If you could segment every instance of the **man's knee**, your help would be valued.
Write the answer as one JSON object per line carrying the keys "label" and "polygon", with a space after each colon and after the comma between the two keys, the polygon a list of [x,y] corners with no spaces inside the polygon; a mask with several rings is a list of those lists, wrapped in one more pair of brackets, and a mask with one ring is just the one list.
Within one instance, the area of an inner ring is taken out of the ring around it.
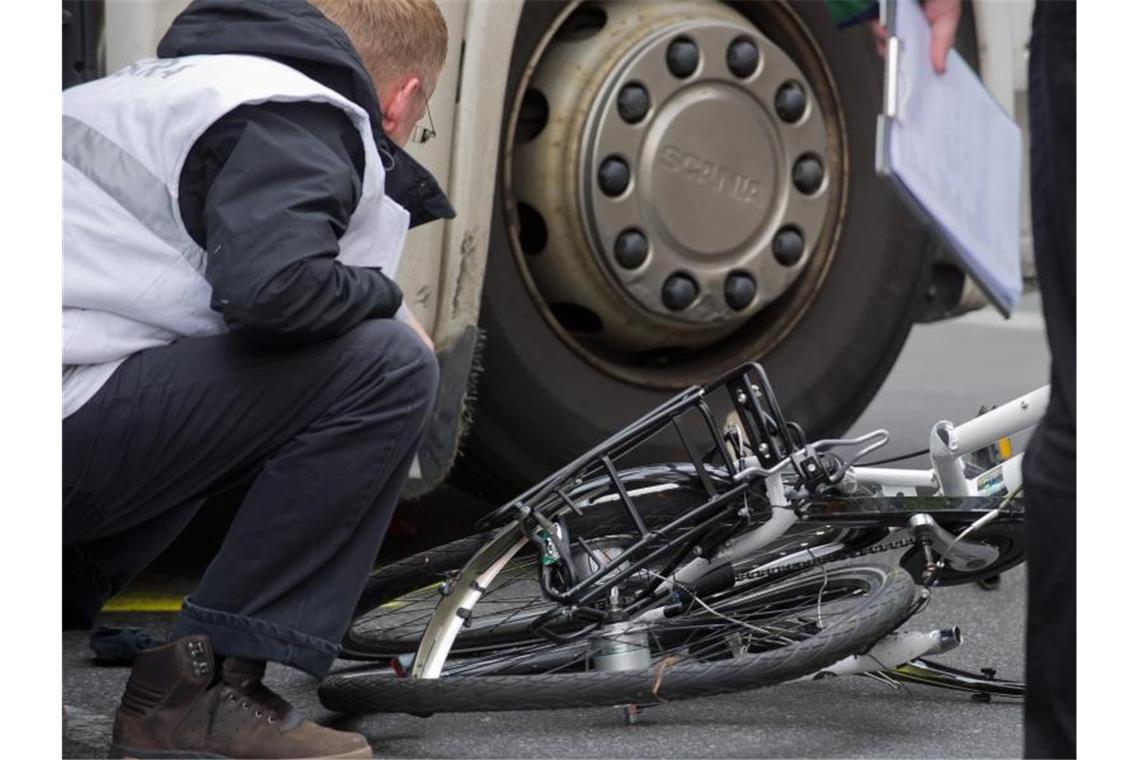
{"label": "man's knee", "polygon": [[353,357],[355,362],[373,372],[379,372],[378,378],[395,379],[404,389],[425,401],[430,406],[437,390],[439,373],[437,358],[434,353],[411,327],[395,319],[378,319],[364,322],[342,337],[347,341],[346,355]]}

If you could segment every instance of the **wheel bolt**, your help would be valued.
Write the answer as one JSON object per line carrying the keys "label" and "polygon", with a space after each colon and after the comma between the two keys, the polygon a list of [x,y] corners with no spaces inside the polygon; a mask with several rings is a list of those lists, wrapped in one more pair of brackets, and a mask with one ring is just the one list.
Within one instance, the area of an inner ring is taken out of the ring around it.
{"label": "wheel bolt", "polygon": [[623,193],[628,186],[630,179],[630,172],[628,164],[621,157],[611,156],[603,160],[598,170],[598,181],[603,193],[610,197],[615,197]]}
{"label": "wheel bolt", "polygon": [[679,78],[687,78],[696,71],[699,61],[700,54],[696,43],[686,37],[680,37],[673,41],[667,49],[666,58],[667,67],[672,74]]}
{"label": "wheel bolt", "polygon": [[670,276],[664,283],[662,293],[662,301],[667,308],[673,311],[680,311],[690,305],[696,298],[698,291],[698,285],[689,275],[677,273]]}
{"label": "wheel bolt", "polygon": [[772,248],[774,256],[779,263],[785,266],[792,266],[799,262],[804,252],[804,240],[801,232],[796,227],[786,226],[779,230],[773,241]]}
{"label": "wheel bolt", "polygon": [[635,269],[645,261],[648,255],[648,242],[644,234],[639,229],[629,229],[622,232],[615,241],[614,254],[616,260],[624,269]]}
{"label": "wheel bolt", "polygon": [[798,159],[793,168],[793,183],[800,192],[806,194],[811,194],[818,190],[822,184],[824,175],[823,166],[817,157],[809,154]]}
{"label": "wheel bolt", "polygon": [[759,63],[759,51],[756,45],[749,39],[742,37],[733,41],[727,49],[726,62],[729,69],[734,75],[740,78],[746,78],[756,71]]}
{"label": "wheel bolt", "polygon": [[650,105],[649,92],[639,84],[626,84],[619,93],[617,103],[618,112],[622,119],[628,123],[633,124],[640,122],[648,112]]}
{"label": "wheel bolt", "polygon": [[775,105],[778,116],[787,123],[794,123],[802,117],[807,107],[807,100],[805,90],[796,82],[787,82],[779,88],[775,100]]}
{"label": "wheel bolt", "polygon": [[756,292],[756,285],[754,279],[748,273],[734,272],[727,277],[725,284],[725,298],[728,305],[737,312],[746,308],[754,299]]}

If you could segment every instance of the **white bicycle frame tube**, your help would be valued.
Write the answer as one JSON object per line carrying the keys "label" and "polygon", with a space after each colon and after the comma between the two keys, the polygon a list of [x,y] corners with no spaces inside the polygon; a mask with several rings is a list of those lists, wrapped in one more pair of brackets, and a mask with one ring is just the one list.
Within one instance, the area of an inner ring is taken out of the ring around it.
{"label": "white bicycle frame tube", "polygon": [[930,489],[946,496],[964,496],[993,495],[1002,491],[1011,492],[1021,485],[1021,453],[974,478],[966,478],[962,458],[1002,438],[1036,425],[1041,420],[1048,405],[1050,386],[1044,386],[959,425],[944,420],[933,425],[930,436],[930,455],[932,468],[928,470],[915,470],[896,468],[854,467],[850,470],[859,483],[880,486],[889,493],[913,494],[917,488]]}
{"label": "white bicycle frame tube", "polygon": [[941,421],[933,426],[930,437],[931,459],[943,493],[948,496],[970,496],[979,494],[978,481],[966,479],[961,458],[986,446],[1000,438],[1023,430],[1036,424],[1042,419],[1049,400],[1049,386],[1045,386],[1005,404],[972,420],[957,426],[947,421]]}
{"label": "white bicycle frame tube", "polygon": [[[915,470],[899,468],[854,467],[850,470],[860,484],[878,485],[897,494],[914,495],[919,488],[929,489],[947,496],[993,495],[999,491],[1012,492],[1021,485],[1021,453],[974,478],[965,478],[962,458],[1002,438],[1038,424],[1048,404],[1049,386],[1044,386],[957,426],[947,421],[939,421],[932,427],[931,470]],[[784,534],[798,519],[788,504],[781,473],[791,462],[786,459],[765,477],[767,495],[773,510],[772,517],[762,525],[728,542],[711,560],[702,558],[691,561],[677,571],[672,578],[657,587],[661,593],[671,590],[675,582],[692,583],[712,565],[741,558],[764,547]],[[744,472],[761,470],[758,463],[745,461]],[[944,435],[949,442],[944,448],[935,449],[934,440],[941,442]]]}
{"label": "white bicycle frame tube", "polygon": [[825,675],[835,676],[879,672],[897,667],[923,656],[951,651],[962,643],[961,631],[955,627],[950,629],[938,629],[928,632],[892,632],[880,639],[867,653],[851,655],[817,672],[800,678],[794,681],[810,681]]}

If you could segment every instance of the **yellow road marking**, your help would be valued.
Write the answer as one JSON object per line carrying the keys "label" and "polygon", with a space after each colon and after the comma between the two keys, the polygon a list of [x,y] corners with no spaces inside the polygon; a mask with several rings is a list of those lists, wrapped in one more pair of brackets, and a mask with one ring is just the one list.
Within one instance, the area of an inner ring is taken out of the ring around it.
{"label": "yellow road marking", "polygon": [[[157,593],[135,592],[126,592],[115,596],[104,605],[102,612],[179,612],[182,607],[182,596]],[[438,589],[443,583],[437,582],[408,593],[399,598],[380,605],[382,609],[392,610],[407,606],[417,600],[406,598],[423,594]]]}
{"label": "yellow road marking", "polygon": [[115,596],[104,605],[102,612],[177,612],[181,610],[182,604],[182,597],[169,595],[138,593],[126,593]]}

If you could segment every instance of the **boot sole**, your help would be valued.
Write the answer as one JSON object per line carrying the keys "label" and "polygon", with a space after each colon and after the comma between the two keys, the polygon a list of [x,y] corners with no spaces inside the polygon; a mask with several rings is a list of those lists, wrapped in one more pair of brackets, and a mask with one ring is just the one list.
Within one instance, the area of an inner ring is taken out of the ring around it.
{"label": "boot sole", "polygon": [[[109,758],[133,760],[200,759],[226,758],[228,756],[202,752],[171,750],[141,750],[112,744],[108,754]],[[314,756],[309,760],[352,760],[375,757],[372,750],[368,747],[346,753],[331,755]]]}

